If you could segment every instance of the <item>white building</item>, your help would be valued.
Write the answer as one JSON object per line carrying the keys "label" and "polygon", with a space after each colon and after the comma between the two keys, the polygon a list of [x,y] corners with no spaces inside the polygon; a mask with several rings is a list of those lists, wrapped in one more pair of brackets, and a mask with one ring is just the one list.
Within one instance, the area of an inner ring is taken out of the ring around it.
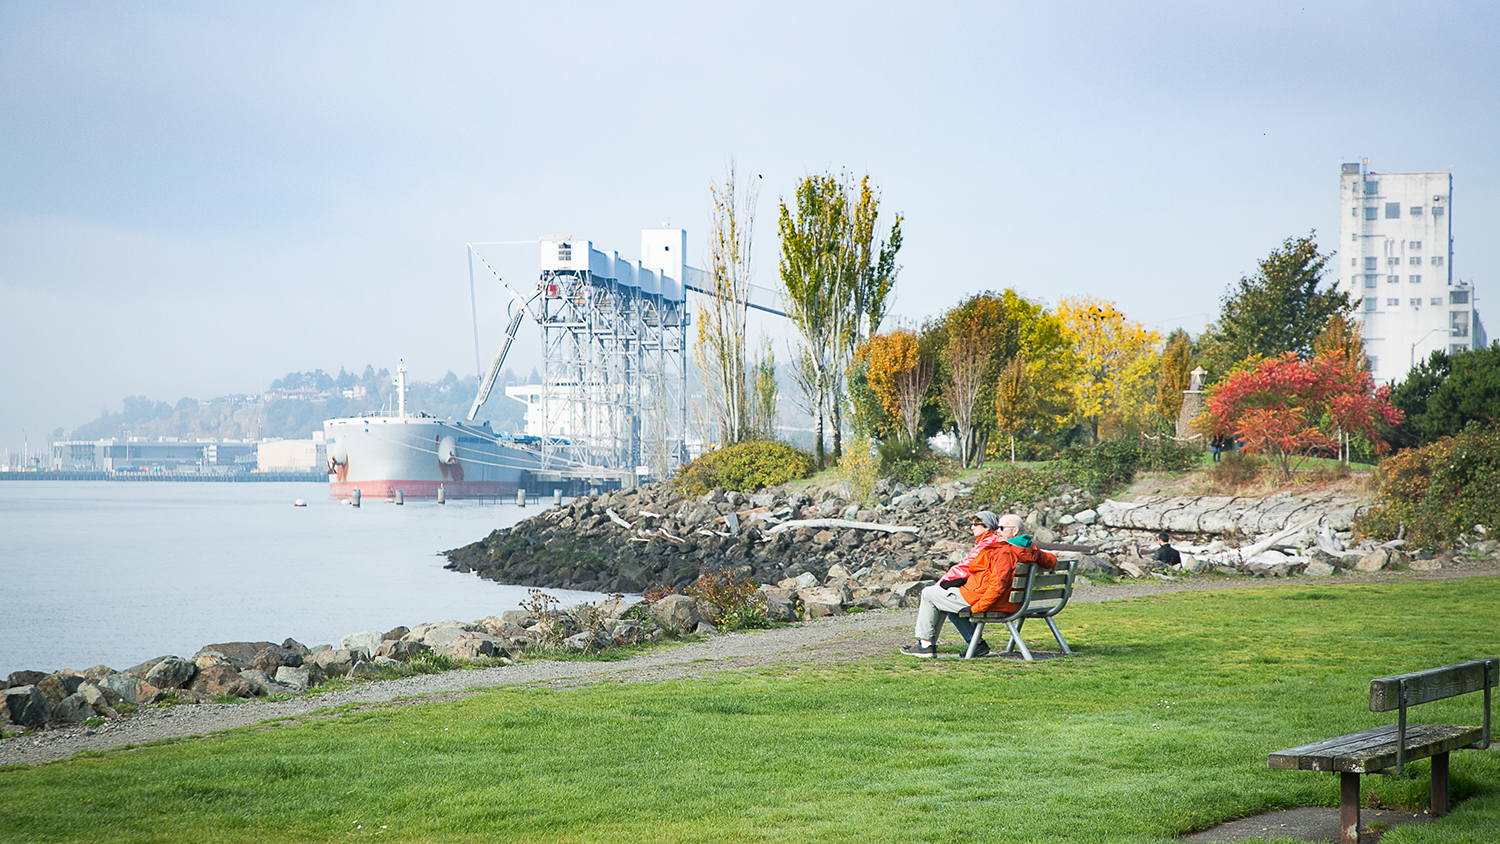
{"label": "white building", "polygon": [[1374,173],[1366,162],[1342,164],[1340,195],[1340,243],[1335,260],[1339,268],[1339,288],[1348,293],[1363,324],[1363,338],[1374,378],[1384,384],[1402,380],[1414,364],[1440,348],[1453,352],[1485,347],[1487,339],[1475,307],[1473,284],[1455,277],[1452,262],[1451,212],[1452,178],[1450,173]]}

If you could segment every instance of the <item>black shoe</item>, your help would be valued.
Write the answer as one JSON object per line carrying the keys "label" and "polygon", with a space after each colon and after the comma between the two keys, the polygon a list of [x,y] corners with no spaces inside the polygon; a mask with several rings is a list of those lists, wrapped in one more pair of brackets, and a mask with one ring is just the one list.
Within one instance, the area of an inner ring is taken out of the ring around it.
{"label": "black shoe", "polygon": [[900,652],[905,655],[921,658],[935,658],[936,654],[936,649],[935,642],[924,647],[919,641],[914,644],[900,647]]}
{"label": "black shoe", "polygon": [[981,639],[976,649],[975,650],[972,658],[978,658],[988,656],[991,651],[990,647],[987,642]]}

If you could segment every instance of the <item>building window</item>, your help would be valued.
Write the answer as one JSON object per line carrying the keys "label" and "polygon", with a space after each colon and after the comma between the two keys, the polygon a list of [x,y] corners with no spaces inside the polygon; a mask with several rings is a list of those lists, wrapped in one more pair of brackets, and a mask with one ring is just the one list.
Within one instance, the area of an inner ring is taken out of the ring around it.
{"label": "building window", "polygon": [[1387,283],[1394,284],[1398,284],[1400,281],[1400,275],[1388,275],[1387,278]]}
{"label": "building window", "polygon": [[1389,307],[1399,307],[1399,298],[1388,298],[1386,301],[1386,305]]}
{"label": "building window", "polygon": [[1434,256],[1430,261],[1431,265],[1436,266],[1443,266],[1444,262],[1444,258],[1441,256]]}
{"label": "building window", "polygon": [[1378,219],[1378,215],[1379,209],[1374,206],[1368,206],[1364,208],[1364,219],[1367,221],[1372,221]]}
{"label": "building window", "polygon": [[1433,297],[1429,300],[1429,304],[1433,306],[1441,306],[1443,302],[1441,297]]}
{"label": "building window", "polygon": [[1467,311],[1454,311],[1450,313],[1451,336],[1458,337],[1469,337],[1469,317]]}
{"label": "building window", "polygon": [[1385,219],[1399,219],[1401,214],[1401,207],[1400,203],[1385,203]]}
{"label": "building window", "polygon": [[1441,206],[1434,206],[1432,210],[1432,214],[1434,217],[1443,216],[1444,214],[1444,208]]}
{"label": "building window", "polygon": [[1451,291],[1449,294],[1449,304],[1454,305],[1467,305],[1469,302],[1469,293],[1466,289],[1462,291]]}
{"label": "building window", "polygon": [[1366,275],[1364,278],[1364,288],[1374,288],[1377,286],[1378,276],[1374,275]]}
{"label": "building window", "polygon": [[1411,241],[1407,243],[1408,248],[1414,251],[1422,249],[1422,242],[1418,241]]}
{"label": "building window", "polygon": [[1469,347],[1465,344],[1450,344],[1450,354],[1454,354],[1469,351]]}
{"label": "building window", "polygon": [[1378,258],[1374,257],[1366,257],[1364,260],[1365,270],[1376,270],[1378,266]]}
{"label": "building window", "polygon": [[1420,308],[1422,302],[1422,298],[1411,298],[1409,301],[1409,305],[1414,308]]}
{"label": "building window", "polygon": [[1351,233],[1351,242],[1356,242],[1357,244],[1359,238],[1357,233]]}
{"label": "building window", "polygon": [[1407,280],[1411,283],[1421,283],[1421,275],[1410,275]]}
{"label": "building window", "polygon": [[1378,371],[1378,358],[1374,356],[1368,356],[1367,358],[1369,365],[1371,373]]}
{"label": "building window", "polygon": [[1373,297],[1368,297],[1363,300],[1364,304],[1364,311],[1375,311],[1377,306],[1377,300]]}
{"label": "building window", "polygon": [[1373,195],[1378,194],[1378,188],[1379,184],[1378,181],[1367,181],[1364,182],[1364,193],[1368,195]]}
{"label": "building window", "polygon": [[1410,257],[1408,261],[1409,265],[1414,266],[1420,266],[1422,262],[1421,257]]}
{"label": "building window", "polygon": [[571,261],[571,244],[567,243],[558,243],[558,260],[565,262]]}
{"label": "building window", "polygon": [[1423,206],[1412,206],[1409,210],[1410,216],[1423,216]]}
{"label": "building window", "polygon": [[1395,256],[1389,256],[1387,259],[1387,266],[1399,266],[1400,262],[1400,258]]}

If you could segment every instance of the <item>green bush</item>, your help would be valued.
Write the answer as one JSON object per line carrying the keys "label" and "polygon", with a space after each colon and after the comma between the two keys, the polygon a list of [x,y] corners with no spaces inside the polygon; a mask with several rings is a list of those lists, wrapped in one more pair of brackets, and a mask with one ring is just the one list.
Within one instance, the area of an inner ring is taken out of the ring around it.
{"label": "green bush", "polygon": [[917,442],[908,442],[892,438],[881,443],[879,447],[880,459],[880,474],[909,485],[918,485],[930,482],[937,472],[938,462],[932,453],[926,439],[919,437]]}
{"label": "green bush", "polygon": [[757,590],[759,585],[753,578],[737,576],[731,569],[727,568],[703,568],[695,584],[683,591],[688,595],[708,601],[714,608],[714,621],[723,630],[762,629],[770,626],[763,601]]}
{"label": "green bush", "polygon": [[1388,540],[1399,535],[1416,547],[1434,549],[1453,544],[1463,534],[1482,524],[1492,532],[1500,525],[1500,429],[1473,422],[1455,437],[1446,437],[1421,448],[1405,450],[1380,465],[1384,478],[1374,507],[1357,518],[1354,526],[1359,535]]}
{"label": "green bush", "polygon": [[1066,480],[1063,472],[1057,466],[1033,467],[1007,466],[987,471],[974,486],[974,499],[976,503],[998,508],[1005,503],[1028,505],[1040,499],[1054,495]]}
{"label": "green bush", "polygon": [[681,468],[673,480],[674,487],[684,496],[696,497],[715,489],[750,492],[810,475],[815,467],[813,459],[808,453],[777,441],[753,441],[733,445],[707,453]]}

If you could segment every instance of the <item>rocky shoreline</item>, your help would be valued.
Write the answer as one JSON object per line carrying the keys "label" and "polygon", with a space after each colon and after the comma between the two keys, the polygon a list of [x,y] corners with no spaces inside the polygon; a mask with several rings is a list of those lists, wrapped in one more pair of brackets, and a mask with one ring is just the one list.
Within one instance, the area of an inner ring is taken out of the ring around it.
{"label": "rocky shoreline", "polygon": [[[1072,547],[1085,578],[1172,582],[1209,574],[1243,577],[1327,577],[1343,572],[1462,569],[1493,565],[1500,543],[1477,536],[1461,548],[1435,555],[1405,553],[1401,543],[1356,542],[1350,530],[1361,505],[1357,499],[1324,495],[1249,497],[1148,497],[1128,502],[1105,500],[1076,488],[1023,508],[975,500],[972,487],[960,482],[913,488],[881,481],[876,507],[859,507],[834,490],[769,490],[751,495],[718,491],[691,500],[660,484],[575,500],[448,553],[450,569],[505,583],[623,593],[648,593],[653,600],[639,605],[622,597],[559,611],[539,593],[527,608],[470,622],[448,620],[344,636],[339,643],[307,647],[295,641],[211,643],[189,658],[168,654],[120,671],[102,665],[84,670],[14,671],[0,687],[0,733],[110,718],[157,703],[207,703],[298,694],[330,680],[367,680],[436,672],[466,664],[509,665],[526,652],[591,651],[690,633],[717,634],[709,602],[682,594],[707,569],[757,581],[759,602],[769,620],[786,622],[912,606],[919,591],[967,552],[968,515],[981,506],[1021,514],[1037,541]],[[1156,532],[1173,532],[1183,560],[1173,571],[1150,559]]]}

